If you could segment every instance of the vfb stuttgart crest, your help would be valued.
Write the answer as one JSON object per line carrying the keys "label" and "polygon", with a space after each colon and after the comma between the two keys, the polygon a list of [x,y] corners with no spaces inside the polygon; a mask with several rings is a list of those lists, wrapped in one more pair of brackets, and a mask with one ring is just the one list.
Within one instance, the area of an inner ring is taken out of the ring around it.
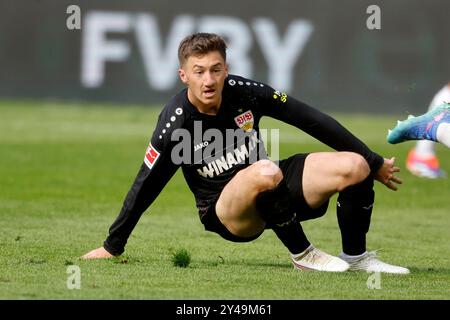
{"label": "vfb stuttgart crest", "polygon": [[235,121],[238,126],[245,131],[250,131],[253,129],[254,119],[252,112],[250,110],[241,114],[234,118]]}

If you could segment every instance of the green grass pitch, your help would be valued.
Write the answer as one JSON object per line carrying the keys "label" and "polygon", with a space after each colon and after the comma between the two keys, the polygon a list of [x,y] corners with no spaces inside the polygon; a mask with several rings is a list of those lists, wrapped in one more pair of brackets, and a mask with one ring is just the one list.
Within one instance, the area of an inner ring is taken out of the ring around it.
{"label": "green grass pitch", "polygon": [[[232,243],[204,230],[199,220],[192,195],[179,171],[149,210],[142,217],[129,240],[124,255],[110,260],[82,261],[77,257],[102,244],[110,225],[116,217],[124,199],[141,163],[159,111],[159,107],[84,105],[3,101],[0,106],[0,299],[276,299],[289,300],[312,299],[450,299],[450,238],[450,179],[432,180],[416,178],[407,172],[404,165],[406,154],[413,142],[392,146],[385,141],[387,130],[395,125],[397,117],[387,116],[333,114],[338,120],[363,140],[374,150],[387,157],[396,156],[402,171],[399,175],[405,182],[396,193],[376,183],[376,203],[368,236],[368,250],[380,249],[379,254],[383,260],[411,268],[411,274],[405,276],[381,274],[378,289],[369,289],[367,285],[369,274],[350,272],[339,274],[297,271],[293,269],[286,250],[270,230],[254,242],[242,244]],[[340,253],[340,239],[335,212],[336,197],[332,197],[327,214],[322,218],[304,223],[304,229],[313,244],[332,254]],[[280,154],[282,158],[297,152],[330,150],[298,130],[270,119],[264,119],[262,126],[280,128]],[[70,290],[67,286],[69,264],[79,266],[81,288]],[[188,268],[175,267],[172,262],[173,253],[185,248],[192,258]],[[450,173],[450,150],[438,145],[437,150],[444,169]],[[398,118],[406,118],[406,113],[399,112]]]}

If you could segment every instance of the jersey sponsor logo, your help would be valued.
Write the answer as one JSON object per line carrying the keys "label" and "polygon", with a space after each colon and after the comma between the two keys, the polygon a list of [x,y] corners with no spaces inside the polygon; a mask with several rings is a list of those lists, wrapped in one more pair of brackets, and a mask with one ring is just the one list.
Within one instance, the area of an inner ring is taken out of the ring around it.
{"label": "jersey sponsor logo", "polygon": [[145,154],[144,161],[148,168],[151,169],[156,162],[160,155],[160,153],[152,146],[151,141],[148,147]]}
{"label": "jersey sponsor logo", "polygon": [[250,110],[241,114],[234,118],[235,121],[238,126],[245,131],[249,131],[253,129],[254,118],[252,113]]}
{"label": "jersey sponsor logo", "polygon": [[250,140],[248,144],[249,145],[243,144],[236,148],[232,151],[228,152],[220,157],[209,162],[204,166],[200,169],[196,169],[199,175],[205,178],[213,178],[231,169],[235,166],[246,161],[248,158],[251,164],[258,160],[258,152],[260,151],[258,148],[258,144],[260,141],[258,138],[257,132],[255,132],[249,136]]}

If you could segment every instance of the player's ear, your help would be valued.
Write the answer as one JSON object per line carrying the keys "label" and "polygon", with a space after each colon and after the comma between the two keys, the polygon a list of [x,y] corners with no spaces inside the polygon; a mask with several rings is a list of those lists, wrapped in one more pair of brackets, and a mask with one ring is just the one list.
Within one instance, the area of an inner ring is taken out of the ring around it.
{"label": "player's ear", "polygon": [[188,85],[188,81],[186,73],[181,67],[178,71],[179,76],[181,81],[186,85]]}
{"label": "player's ear", "polygon": [[225,70],[226,78],[228,76],[229,72],[228,64],[226,62],[225,65]]}

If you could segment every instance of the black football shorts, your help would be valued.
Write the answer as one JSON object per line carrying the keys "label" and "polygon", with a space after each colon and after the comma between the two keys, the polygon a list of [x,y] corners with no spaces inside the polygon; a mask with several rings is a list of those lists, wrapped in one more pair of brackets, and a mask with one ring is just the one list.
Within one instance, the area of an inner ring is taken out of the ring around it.
{"label": "black football shorts", "polygon": [[[291,194],[292,204],[296,210],[296,213],[298,221],[304,221],[317,218],[323,216],[326,212],[328,207],[329,201],[326,202],[318,208],[312,209],[306,202],[303,195],[302,182],[303,172],[305,160],[309,153],[305,154],[297,154],[280,161],[278,165],[282,172],[289,190]],[[204,224],[205,230],[217,233],[222,237],[227,240],[235,242],[248,242],[254,240],[260,236],[262,232],[251,237],[240,237],[233,234],[223,225],[217,216],[215,207],[220,194],[218,194],[213,200],[204,202],[199,204],[199,211],[201,222]]]}

